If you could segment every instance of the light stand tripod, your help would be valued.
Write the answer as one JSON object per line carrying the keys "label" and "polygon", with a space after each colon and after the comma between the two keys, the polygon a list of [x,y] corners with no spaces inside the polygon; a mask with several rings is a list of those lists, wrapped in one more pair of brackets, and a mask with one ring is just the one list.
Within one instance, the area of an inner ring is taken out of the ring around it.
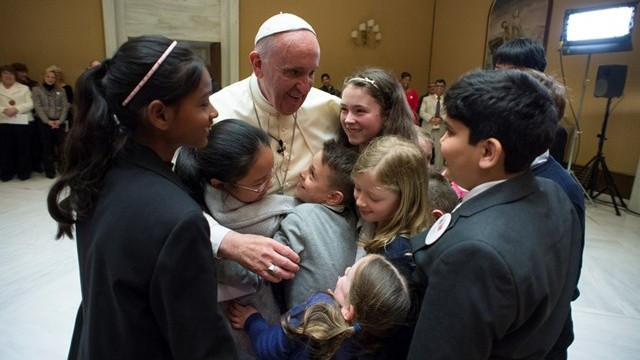
{"label": "light stand tripod", "polygon": [[574,179],[581,189],[584,195],[591,204],[593,204],[592,198],[583,186],[580,181],[572,170],[572,165],[574,156],[575,146],[577,140],[581,133],[580,124],[581,119],[582,121],[582,112],[584,104],[584,100],[587,86],[589,81],[588,77],[588,73],[591,60],[591,53],[589,53],[587,59],[583,81],[580,99],[577,116],[575,118],[575,128],[572,134],[570,148],[569,157],[567,165],[567,170]]}
{"label": "light stand tripod", "polygon": [[[620,205],[626,209],[627,207],[620,195],[617,187],[613,180],[612,176],[609,170],[602,152],[603,146],[606,139],[605,135],[610,111],[611,97],[608,97],[606,107],[601,133],[597,135],[599,139],[597,154],[586,164],[584,168],[587,169],[588,181],[586,188],[588,191],[591,199],[595,199],[600,195],[606,191],[610,194],[615,210],[617,216],[620,216],[620,213],[617,200],[619,200]],[[601,170],[604,177],[605,187],[600,190],[596,190],[598,184],[599,174]]]}

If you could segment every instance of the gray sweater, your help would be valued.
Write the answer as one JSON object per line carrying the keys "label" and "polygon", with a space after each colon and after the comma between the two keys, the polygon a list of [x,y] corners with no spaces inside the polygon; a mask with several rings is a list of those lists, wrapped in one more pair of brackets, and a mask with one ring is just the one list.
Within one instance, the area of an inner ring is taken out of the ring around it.
{"label": "gray sweater", "polygon": [[289,246],[300,256],[301,260],[299,264],[300,268],[294,279],[285,281],[285,297],[287,309],[303,303],[312,293],[333,289],[339,276],[343,274],[346,267],[353,265],[355,261],[357,242],[356,217],[351,209],[332,209],[322,204],[305,203],[297,206],[281,221],[280,228],[274,236],[275,240]]}
{"label": "gray sweater", "polygon": [[[253,203],[245,203],[238,200],[224,191],[216,189],[208,185],[205,189],[205,202],[213,218],[220,224],[239,233],[253,234],[271,237],[278,228],[281,220],[297,203],[293,197],[282,195],[268,195],[261,200]],[[258,275],[246,269],[239,264],[229,259],[220,259],[216,264],[218,283],[239,288],[240,292],[255,291],[259,289],[262,280]]]}

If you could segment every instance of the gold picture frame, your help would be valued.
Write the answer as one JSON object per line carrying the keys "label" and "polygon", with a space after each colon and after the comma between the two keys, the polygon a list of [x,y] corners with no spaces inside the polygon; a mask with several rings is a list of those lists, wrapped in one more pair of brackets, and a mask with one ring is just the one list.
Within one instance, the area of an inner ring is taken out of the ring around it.
{"label": "gold picture frame", "polygon": [[488,19],[484,61],[483,66],[484,69],[493,69],[493,55],[499,46],[505,42],[518,37],[527,37],[539,42],[546,49],[548,33],[548,26],[551,14],[552,6],[552,0],[494,0],[490,9]]}

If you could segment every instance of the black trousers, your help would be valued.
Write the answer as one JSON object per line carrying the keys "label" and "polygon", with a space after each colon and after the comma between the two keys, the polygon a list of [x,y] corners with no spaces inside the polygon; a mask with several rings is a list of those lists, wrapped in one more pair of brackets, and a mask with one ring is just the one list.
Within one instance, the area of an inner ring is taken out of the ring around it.
{"label": "black trousers", "polygon": [[29,178],[31,169],[29,161],[29,125],[7,124],[0,124],[0,178],[4,181],[10,180],[17,175],[21,179],[25,179]]}
{"label": "black trousers", "polygon": [[29,159],[32,171],[42,172],[42,154],[43,153],[41,145],[39,124],[40,120],[37,118],[29,123]]}
{"label": "black trousers", "polygon": [[39,120],[40,138],[42,149],[42,159],[44,170],[46,174],[55,174],[55,163],[57,159],[57,155],[56,151],[57,147],[61,145],[64,137],[64,130],[61,128],[53,129],[47,124]]}

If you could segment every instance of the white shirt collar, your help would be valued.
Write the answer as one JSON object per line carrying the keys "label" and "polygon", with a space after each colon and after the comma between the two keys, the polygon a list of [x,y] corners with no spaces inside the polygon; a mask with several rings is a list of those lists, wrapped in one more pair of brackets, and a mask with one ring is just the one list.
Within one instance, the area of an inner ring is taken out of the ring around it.
{"label": "white shirt collar", "polygon": [[547,162],[550,155],[550,153],[548,149],[544,152],[544,153],[535,158],[530,167],[532,169],[537,167]]}
{"label": "white shirt collar", "polygon": [[493,187],[507,180],[506,178],[501,180],[491,181],[478,185],[471,190],[464,196],[459,204],[452,211],[452,213],[458,209],[461,205],[468,201],[472,198]]}

